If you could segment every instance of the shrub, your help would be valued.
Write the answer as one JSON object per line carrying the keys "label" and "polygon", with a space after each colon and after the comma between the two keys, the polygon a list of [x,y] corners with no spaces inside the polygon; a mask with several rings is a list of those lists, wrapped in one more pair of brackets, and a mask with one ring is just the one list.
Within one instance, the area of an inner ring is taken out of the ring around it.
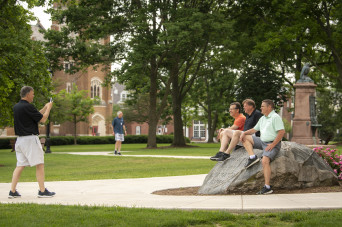
{"label": "shrub", "polygon": [[313,149],[325,162],[329,164],[335,173],[338,177],[339,180],[342,180],[342,155],[335,154],[336,152],[336,150],[335,149],[331,149],[329,148],[323,149],[323,147],[317,147]]}
{"label": "shrub", "polygon": [[11,139],[16,139],[16,137],[7,137],[5,138],[1,138],[0,141],[0,149],[11,149],[10,142]]}
{"label": "shrub", "polygon": [[[78,136],[77,139],[77,144],[114,144],[115,142],[114,136]],[[50,138],[50,145],[70,145],[74,144],[74,137],[72,136],[53,136],[51,137]],[[141,143],[147,143],[148,137],[147,135],[126,135],[124,143],[128,144]],[[157,135],[157,143],[172,143],[173,141],[173,136],[171,135]],[[14,137],[12,138],[0,138],[0,149],[9,149],[11,148],[10,144],[10,140],[16,138]],[[186,142],[190,144],[190,142],[189,138],[185,137]]]}

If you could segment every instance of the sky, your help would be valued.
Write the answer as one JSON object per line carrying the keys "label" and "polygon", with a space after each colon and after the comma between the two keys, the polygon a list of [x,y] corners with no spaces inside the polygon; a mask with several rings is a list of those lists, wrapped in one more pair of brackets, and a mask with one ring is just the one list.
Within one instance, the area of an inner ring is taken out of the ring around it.
{"label": "sky", "polygon": [[[45,29],[49,29],[51,26],[52,22],[50,20],[50,15],[44,12],[47,8],[47,6],[43,7],[36,7],[31,10],[34,14],[40,21],[42,25],[43,25]],[[31,24],[33,25],[37,23],[37,21],[31,21],[30,25]]]}

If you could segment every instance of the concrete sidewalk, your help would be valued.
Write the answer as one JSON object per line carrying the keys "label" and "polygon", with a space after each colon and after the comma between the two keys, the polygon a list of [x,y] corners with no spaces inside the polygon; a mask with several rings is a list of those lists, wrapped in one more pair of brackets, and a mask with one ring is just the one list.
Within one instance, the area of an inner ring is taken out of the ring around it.
{"label": "concrete sidewalk", "polygon": [[114,155],[113,152],[105,151],[101,152],[53,152],[56,154],[67,154],[76,155],[89,156],[87,155],[94,156],[104,156],[127,157],[145,157],[164,158],[168,158],[187,159],[205,159],[209,160],[211,158],[208,156],[185,156],[167,155],[132,155],[128,153],[131,151],[126,151],[122,152],[122,156]]}
{"label": "concrete sidewalk", "polygon": [[49,204],[78,205],[118,206],[127,207],[133,207],[175,209],[194,209],[217,210],[225,210],[236,213],[245,212],[269,212],[274,211],[297,210],[332,209],[342,208],[342,192],[334,193],[287,194],[255,195],[238,195],[234,196],[230,195],[220,196],[167,196],[150,194],[154,191],[173,188],[197,186],[201,185],[206,175],[191,175],[189,176],[159,177],[151,178],[101,180],[75,181],[47,182],[46,185],[50,191],[54,191],[57,193],[55,197],[42,199],[37,197],[38,185],[34,182],[19,182],[18,189],[22,196],[21,198],[11,199],[7,198],[10,187],[10,183],[0,183],[0,203],[26,203]]}

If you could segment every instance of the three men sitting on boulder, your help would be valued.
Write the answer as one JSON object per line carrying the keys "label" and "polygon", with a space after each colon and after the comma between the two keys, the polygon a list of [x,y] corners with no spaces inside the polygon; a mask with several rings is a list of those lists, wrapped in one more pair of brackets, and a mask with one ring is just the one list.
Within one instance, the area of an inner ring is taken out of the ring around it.
{"label": "three men sitting on boulder", "polygon": [[[239,140],[243,143],[243,145],[248,153],[249,157],[247,163],[245,167],[248,168],[261,160],[253,153],[253,148],[263,150],[262,159],[263,170],[265,181],[265,186],[256,194],[269,194],[273,192],[270,184],[271,172],[270,163],[275,157],[280,150],[281,146],[281,141],[285,133],[284,125],[282,120],[280,116],[274,111],[275,104],[272,100],[267,99],[262,101],[261,108],[261,112],[264,116],[260,117],[255,126],[247,130],[241,131],[234,131],[231,135],[232,141],[228,148],[225,152],[219,152],[216,154],[217,158],[216,161],[223,161],[230,158],[230,153],[236,145]],[[245,104],[249,105],[245,99],[244,104],[245,111],[248,115],[248,109],[246,112]],[[222,129],[220,135],[222,139],[224,135],[228,135],[228,132],[221,134]],[[255,134],[260,131],[261,135],[259,138]],[[222,148],[222,143],[226,140],[221,140],[221,150]],[[255,110],[248,116],[252,116],[253,112],[255,115]],[[239,139],[234,138],[239,134]],[[233,130],[229,128],[223,131],[223,132],[227,130]],[[215,156],[210,159],[214,160]]]}
{"label": "three men sitting on boulder", "polygon": [[[215,156],[211,157],[211,160],[216,161],[223,161],[230,158],[230,154],[239,143],[240,136],[242,132],[250,129],[255,126],[262,115],[259,110],[256,109],[256,106],[254,101],[250,99],[245,99],[243,103],[244,112],[246,113],[246,117],[240,113],[240,103],[236,102],[232,103],[229,110],[230,114],[235,120],[233,126],[225,129],[220,129],[218,137],[219,137],[221,142],[221,146],[219,152]],[[257,133],[257,137],[261,134]],[[241,147],[243,145],[240,143]]]}

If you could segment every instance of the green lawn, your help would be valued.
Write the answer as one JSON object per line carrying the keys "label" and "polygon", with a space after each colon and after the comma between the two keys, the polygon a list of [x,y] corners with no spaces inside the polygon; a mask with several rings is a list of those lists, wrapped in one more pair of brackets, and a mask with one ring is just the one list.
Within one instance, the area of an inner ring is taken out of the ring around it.
{"label": "green lawn", "polygon": [[[45,155],[45,159],[46,181],[61,181],[82,180],[105,179],[140,178],[149,177],[173,176],[182,175],[205,174],[211,170],[216,163],[209,160],[201,159],[184,159],[162,158],[150,158],[122,156],[84,156],[65,154],[57,154],[53,147],[53,153]],[[16,165],[16,160],[15,153],[8,150],[0,150],[0,177],[0,182],[11,182],[12,173]],[[94,147],[93,145],[74,146],[64,146],[64,150],[81,151],[97,151],[104,147],[108,147],[108,145],[98,145]],[[187,149],[175,149],[145,150],[146,154],[175,154],[182,155]],[[20,181],[23,182],[25,181],[30,182],[36,181],[35,174],[35,168],[26,168],[22,174]],[[190,148],[188,153],[201,153],[203,156],[207,150],[203,148]],[[145,154],[142,146],[135,145],[137,151],[129,153],[139,153]]]}
{"label": "green lawn", "polygon": [[172,210],[150,209],[132,208],[110,207],[69,206],[54,205],[16,204],[0,204],[0,226],[178,226],[261,226],[333,226],[331,227],[341,226],[342,220],[342,210],[293,212],[254,214],[233,214],[222,211],[192,211]]}
{"label": "green lawn", "polygon": [[[198,156],[211,156],[218,152],[219,148],[219,143],[213,143],[209,144],[205,143],[200,143],[196,144],[188,144],[193,147],[179,148],[164,148],[171,145],[169,144],[158,144],[158,149],[146,149],[146,144],[122,144],[122,151],[132,151],[128,154],[134,154],[134,155],[138,154],[161,155],[175,155]],[[102,151],[110,151],[110,152],[114,151],[114,144],[99,144],[97,145],[81,145],[51,146],[52,152],[81,152]]]}

